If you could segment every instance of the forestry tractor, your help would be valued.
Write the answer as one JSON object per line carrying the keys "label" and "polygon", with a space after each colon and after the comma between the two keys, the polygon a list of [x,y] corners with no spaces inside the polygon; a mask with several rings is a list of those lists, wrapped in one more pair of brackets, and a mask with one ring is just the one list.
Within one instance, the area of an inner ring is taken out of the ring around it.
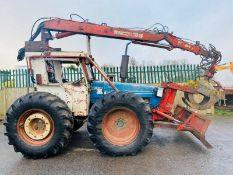
{"label": "forestry tractor", "polygon": [[[120,156],[135,155],[150,142],[154,127],[172,127],[180,131],[189,131],[195,136],[208,148],[213,147],[205,140],[205,133],[209,125],[210,120],[197,114],[195,110],[206,110],[218,100],[218,93],[213,87],[210,82],[215,72],[215,66],[221,61],[221,53],[211,44],[208,49],[199,42],[193,42],[177,37],[168,31],[166,26],[156,24],[146,29],[136,29],[112,27],[105,23],[99,24],[92,23],[87,20],[78,21],[71,18],[76,14],[72,14],[70,19],[52,18],[41,18],[34,23],[33,28],[41,19],[35,33],[32,29],[30,40],[25,42],[25,46],[19,50],[17,58],[19,62],[25,58],[30,71],[31,79],[34,84],[34,92],[29,93],[17,99],[8,109],[5,122],[6,130],[5,134],[9,140],[9,144],[14,146],[16,152],[20,152],[28,158],[46,158],[62,152],[69,142],[73,132],[77,130],[86,122],[89,136],[95,147],[102,153],[113,156]],[[149,85],[126,83],[128,71],[129,56],[127,52],[130,43],[170,50],[177,48],[200,55],[202,59],[200,66],[204,71],[204,80],[194,80],[187,84],[179,84],[171,82],[163,82],[160,87]],[[131,41],[126,46],[125,53],[122,57],[120,74],[121,82],[112,82],[95,61],[91,53],[90,41],[92,36],[126,40]],[[85,35],[87,39],[87,52],[71,52],[63,51],[59,48],[53,48],[48,45],[50,40],[68,37],[77,34]],[[71,82],[63,77],[62,67],[68,65],[82,67],[83,77],[77,81]],[[177,91],[184,92],[183,100],[187,107],[178,106],[174,107],[173,105]],[[98,81],[93,71],[95,68],[106,81]],[[193,97],[197,94],[201,94],[204,98],[198,102]],[[41,40],[35,40],[40,34]],[[162,26],[160,30],[158,25]]]}

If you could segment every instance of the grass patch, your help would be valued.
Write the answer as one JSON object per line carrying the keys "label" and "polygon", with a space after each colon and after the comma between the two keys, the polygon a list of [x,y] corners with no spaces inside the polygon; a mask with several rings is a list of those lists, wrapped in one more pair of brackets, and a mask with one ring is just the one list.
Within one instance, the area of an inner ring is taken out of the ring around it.
{"label": "grass patch", "polygon": [[233,117],[233,111],[229,111],[221,109],[215,108],[215,115],[222,116],[224,116]]}

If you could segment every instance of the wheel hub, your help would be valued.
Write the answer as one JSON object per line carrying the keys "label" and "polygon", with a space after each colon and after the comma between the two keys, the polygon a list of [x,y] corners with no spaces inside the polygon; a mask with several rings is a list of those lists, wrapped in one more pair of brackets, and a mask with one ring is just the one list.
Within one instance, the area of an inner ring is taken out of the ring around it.
{"label": "wheel hub", "polygon": [[119,128],[121,128],[125,126],[125,121],[124,120],[120,118],[121,119],[119,119],[115,121],[115,125]]}
{"label": "wheel hub", "polygon": [[40,113],[33,113],[35,114],[31,114],[25,121],[24,126],[25,133],[28,134],[26,135],[32,139],[37,140],[41,140],[47,137],[49,134],[51,130],[51,126],[49,120],[44,114]]}
{"label": "wheel hub", "polygon": [[113,109],[106,114],[102,122],[102,129],[104,137],[111,143],[118,146],[123,146],[127,145],[131,143],[136,139],[138,135],[140,130],[140,126],[139,121],[134,111],[131,110],[127,108],[121,107],[123,108],[117,108]]}

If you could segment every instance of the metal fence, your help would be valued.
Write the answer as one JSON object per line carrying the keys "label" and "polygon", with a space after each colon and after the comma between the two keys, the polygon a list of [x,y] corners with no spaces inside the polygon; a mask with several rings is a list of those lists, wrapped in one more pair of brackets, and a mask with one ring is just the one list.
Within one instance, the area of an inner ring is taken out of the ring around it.
{"label": "metal fence", "polygon": [[33,87],[33,84],[31,80],[30,82],[30,77],[29,70],[25,69],[15,69],[13,70],[0,70],[0,88],[6,87],[10,88],[11,87]]}
{"label": "metal fence", "polygon": [[[130,66],[128,71],[128,75],[127,82],[138,83],[142,83],[149,84],[165,82],[185,82],[189,80],[195,80],[200,78],[200,70],[197,65],[189,64],[183,65],[173,65],[151,66]],[[29,70],[25,69],[17,69],[13,70],[0,70],[0,88],[7,87],[32,87],[33,85],[29,74]],[[81,68],[75,68],[63,68],[63,78],[69,81],[74,81],[78,80],[83,76]],[[103,69],[107,75],[113,77],[113,81],[120,82],[120,67],[103,67]],[[94,74],[97,80],[104,81],[103,77],[98,73],[96,69],[94,69]]]}

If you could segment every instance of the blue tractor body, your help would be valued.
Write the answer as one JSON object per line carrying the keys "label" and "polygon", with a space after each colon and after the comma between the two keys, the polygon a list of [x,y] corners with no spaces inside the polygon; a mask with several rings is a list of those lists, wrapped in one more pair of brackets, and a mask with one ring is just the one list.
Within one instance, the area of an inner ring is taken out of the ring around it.
{"label": "blue tractor body", "polygon": [[[119,91],[126,91],[131,92],[141,97],[149,102],[151,108],[156,106],[160,103],[161,99],[161,97],[157,96],[158,88],[151,85],[147,85],[130,83],[123,83],[115,82],[113,83]],[[110,85],[109,84],[109,83],[102,81],[93,81],[91,85],[91,94],[90,101],[91,99],[91,104],[94,104],[98,99],[102,98],[104,94],[107,94],[113,91],[114,91]]]}

